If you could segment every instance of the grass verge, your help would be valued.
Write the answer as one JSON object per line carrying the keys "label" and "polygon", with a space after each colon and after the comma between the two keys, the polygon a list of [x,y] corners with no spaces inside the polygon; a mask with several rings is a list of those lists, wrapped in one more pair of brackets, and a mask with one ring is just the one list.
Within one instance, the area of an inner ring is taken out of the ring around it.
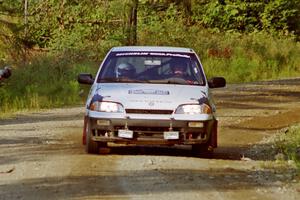
{"label": "grass verge", "polygon": [[3,82],[0,88],[0,117],[7,116],[20,111],[31,110],[35,110],[60,107],[71,106],[82,104],[84,101],[83,94],[86,94],[90,87],[82,86],[77,83],[77,77],[80,72],[89,72],[95,75],[95,71],[99,68],[93,63],[80,63],[80,64],[72,62],[66,59],[58,59],[53,56],[46,56],[34,60],[25,66],[21,66],[17,68],[13,69],[13,75],[7,80]]}
{"label": "grass verge", "polygon": [[298,126],[294,126],[290,127],[283,132],[282,134],[277,135],[274,141],[274,144],[275,148],[279,150],[279,152],[281,152],[286,156],[288,160],[293,160],[295,163],[299,171],[300,169],[300,125],[296,125]]}

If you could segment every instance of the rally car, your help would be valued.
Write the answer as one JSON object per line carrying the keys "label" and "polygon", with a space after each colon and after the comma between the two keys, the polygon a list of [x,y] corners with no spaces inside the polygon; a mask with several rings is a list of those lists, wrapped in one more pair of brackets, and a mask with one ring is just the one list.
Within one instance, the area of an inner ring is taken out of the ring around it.
{"label": "rally car", "polygon": [[210,93],[210,88],[224,87],[227,83],[223,77],[215,77],[207,80],[199,58],[191,48],[148,46],[124,46],[111,48],[100,66],[94,79],[90,73],[81,73],[78,77],[78,82],[84,84],[90,84],[91,88],[86,103],[86,110],[84,120],[83,140],[87,153],[99,153],[101,148],[106,148],[109,143],[147,145],[191,145],[194,153],[199,154],[210,152],[217,147],[217,124],[216,109]]}

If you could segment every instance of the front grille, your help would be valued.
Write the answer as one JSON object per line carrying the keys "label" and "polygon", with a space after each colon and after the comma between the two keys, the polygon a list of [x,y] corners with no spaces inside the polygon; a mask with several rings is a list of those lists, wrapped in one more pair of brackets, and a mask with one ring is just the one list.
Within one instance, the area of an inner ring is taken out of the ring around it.
{"label": "front grille", "polygon": [[139,114],[171,114],[174,112],[171,110],[153,110],[137,109],[126,109],[126,113]]}

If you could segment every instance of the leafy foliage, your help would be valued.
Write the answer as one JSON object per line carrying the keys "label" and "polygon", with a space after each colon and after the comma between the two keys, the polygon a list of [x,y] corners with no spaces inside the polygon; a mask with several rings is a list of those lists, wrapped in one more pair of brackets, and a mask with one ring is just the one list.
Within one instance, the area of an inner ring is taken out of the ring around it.
{"label": "leafy foliage", "polygon": [[[98,54],[94,54],[105,48],[106,51],[112,45],[119,45],[123,39],[122,34],[122,29],[120,25],[122,22],[117,12],[114,12],[114,9],[122,9],[120,1],[115,1],[109,4],[105,1],[99,1],[83,0],[79,1],[73,0],[68,1],[64,0],[62,4],[58,1],[53,0],[51,1],[37,1],[36,6],[32,6],[31,9],[32,16],[29,23],[30,32],[32,37],[30,39],[40,48],[49,48],[53,52],[61,52],[69,55],[73,58],[79,59],[87,57],[98,58]],[[105,47],[107,45],[107,41],[109,41],[109,46]]]}
{"label": "leafy foliage", "polygon": [[[29,50],[27,53],[33,50],[45,50],[56,53],[58,52],[70,56],[71,59],[82,59],[87,58],[94,59],[98,59],[112,46],[126,44],[126,35],[128,31],[127,25],[130,18],[127,12],[138,0],[114,0],[110,1],[94,0],[39,0],[29,1],[29,11],[28,24],[24,24],[23,16],[24,10],[24,0],[10,1],[1,0],[0,3],[0,26],[4,32],[0,32],[0,49],[8,49],[12,52],[23,55],[18,58],[23,58],[24,50]],[[185,29],[192,27],[200,27],[208,29],[211,32],[229,32],[251,33],[259,31],[263,31],[278,35],[287,35],[294,34],[299,37],[300,33],[300,27],[299,23],[300,13],[300,0],[225,0],[221,1],[195,0],[186,0],[182,1],[174,0],[163,0],[159,1],[147,0],[140,0],[138,4],[138,43],[159,43],[152,39],[140,40],[139,37],[146,38],[144,35],[149,35],[148,26],[153,32],[155,28],[168,36],[173,37],[173,30],[169,30],[174,26],[176,31],[183,32],[181,38],[186,38]],[[16,58],[16,55],[11,53],[11,57]]]}
{"label": "leafy foliage", "polygon": [[242,32],[251,32],[259,30],[263,30],[271,32],[279,32],[286,31],[299,34],[300,29],[298,20],[300,16],[300,0],[276,0],[268,1],[270,0],[261,1],[255,0],[251,1],[245,0],[234,0],[230,1],[223,1],[227,3],[222,4],[218,1],[212,1],[203,5],[194,6],[194,12],[198,14],[194,18],[202,23],[205,27],[212,28],[219,32],[221,31],[232,30]]}

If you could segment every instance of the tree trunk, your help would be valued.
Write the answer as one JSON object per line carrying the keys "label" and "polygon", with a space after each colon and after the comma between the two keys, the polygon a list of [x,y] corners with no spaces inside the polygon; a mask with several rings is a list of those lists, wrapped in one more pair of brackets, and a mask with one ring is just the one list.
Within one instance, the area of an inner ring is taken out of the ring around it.
{"label": "tree trunk", "polygon": [[183,3],[184,14],[185,16],[186,24],[189,25],[190,25],[191,21],[192,13],[192,4],[191,0],[185,0],[181,3]]}
{"label": "tree trunk", "polygon": [[125,24],[125,40],[126,38],[125,44],[128,45],[136,45],[137,43],[137,16],[138,4],[138,0],[127,0],[126,4],[125,5],[125,14],[124,18]]}

